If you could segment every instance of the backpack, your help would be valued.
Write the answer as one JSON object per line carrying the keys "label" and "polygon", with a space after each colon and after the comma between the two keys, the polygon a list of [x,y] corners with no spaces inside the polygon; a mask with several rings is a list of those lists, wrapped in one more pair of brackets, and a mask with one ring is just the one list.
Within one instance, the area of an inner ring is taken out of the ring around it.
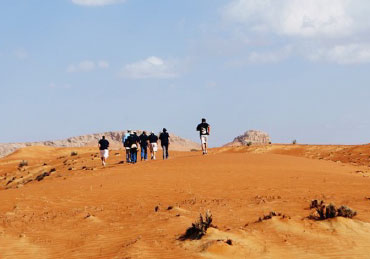
{"label": "backpack", "polygon": [[124,142],[124,147],[130,147],[130,141],[129,137],[127,137]]}

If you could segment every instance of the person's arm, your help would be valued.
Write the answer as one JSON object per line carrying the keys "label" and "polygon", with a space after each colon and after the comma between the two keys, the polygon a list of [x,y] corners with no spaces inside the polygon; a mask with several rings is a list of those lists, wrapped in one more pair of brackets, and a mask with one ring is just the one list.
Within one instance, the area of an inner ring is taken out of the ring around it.
{"label": "person's arm", "polygon": [[210,125],[208,125],[208,134],[210,134],[210,129],[211,129]]}

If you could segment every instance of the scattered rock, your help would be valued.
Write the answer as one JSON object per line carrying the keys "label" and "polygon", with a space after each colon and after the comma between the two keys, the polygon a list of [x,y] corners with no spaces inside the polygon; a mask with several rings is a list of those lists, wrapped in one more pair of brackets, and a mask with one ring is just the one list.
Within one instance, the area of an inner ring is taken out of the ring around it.
{"label": "scattered rock", "polygon": [[159,208],[159,206],[156,206],[154,210],[156,211],[154,212],[158,212]]}
{"label": "scattered rock", "polygon": [[173,206],[168,206],[167,210],[172,210],[173,208]]}

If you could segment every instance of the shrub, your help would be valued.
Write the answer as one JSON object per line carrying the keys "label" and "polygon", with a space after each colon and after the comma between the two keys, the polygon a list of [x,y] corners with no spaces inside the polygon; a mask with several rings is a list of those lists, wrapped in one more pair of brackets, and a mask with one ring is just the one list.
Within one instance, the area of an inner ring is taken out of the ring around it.
{"label": "shrub", "polygon": [[273,217],[279,216],[283,215],[281,213],[277,213],[277,212],[272,211],[268,214],[263,216],[264,217],[259,217],[258,221],[256,222],[261,222],[265,220],[271,219]]}
{"label": "shrub", "polygon": [[357,215],[357,212],[345,206],[341,206],[337,209],[335,205],[330,203],[329,205],[326,205],[324,201],[320,200],[312,200],[310,205],[310,209],[315,209],[316,214],[312,214],[308,217],[315,220],[323,220],[331,218],[340,217],[344,217],[351,218]]}
{"label": "shrub", "polygon": [[250,140],[248,143],[247,141],[247,146],[251,146],[252,144],[252,142]]}
{"label": "shrub", "polygon": [[292,142],[292,143],[294,146],[297,142],[298,141],[294,139]]}
{"label": "shrub", "polygon": [[212,214],[208,210],[205,215],[204,219],[201,213],[199,219],[199,220],[194,223],[192,223],[192,226],[187,229],[185,234],[183,234],[180,238],[180,240],[184,241],[185,240],[198,240],[202,238],[206,233],[208,228],[212,226],[211,224],[212,222]]}
{"label": "shrub", "polygon": [[200,150],[194,149],[189,150],[192,152],[196,152]]}
{"label": "shrub", "polygon": [[19,167],[29,166],[28,165],[28,161],[27,160],[23,160],[19,163]]}
{"label": "shrub", "polygon": [[73,151],[71,152],[71,156],[77,156],[79,154],[77,152]]}

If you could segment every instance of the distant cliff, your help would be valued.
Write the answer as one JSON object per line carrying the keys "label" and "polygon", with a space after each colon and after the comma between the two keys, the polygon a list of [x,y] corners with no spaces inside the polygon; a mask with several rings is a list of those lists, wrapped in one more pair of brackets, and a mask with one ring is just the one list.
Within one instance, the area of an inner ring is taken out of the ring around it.
{"label": "distant cliff", "polygon": [[[123,146],[121,140],[126,131],[116,131],[114,132],[110,132],[90,134],[86,135],[73,137],[61,140],[49,141],[34,142],[18,143],[0,143],[0,157],[3,157],[11,153],[20,148],[28,146],[42,146],[65,147],[78,147],[93,146],[97,146],[100,138],[104,135],[110,143],[111,148],[119,148]],[[189,151],[192,149],[200,149],[200,145],[190,140],[185,139],[172,134],[170,134],[170,142],[171,140],[170,148],[171,150],[184,151]],[[138,134],[141,134],[142,130],[137,130]]]}
{"label": "distant cliff", "polygon": [[249,143],[253,145],[258,144],[260,145],[272,143],[271,142],[270,136],[266,133],[261,131],[255,130],[248,130],[250,131],[246,131],[243,135],[238,136],[231,142],[225,145],[226,146],[247,146],[248,144]]}

